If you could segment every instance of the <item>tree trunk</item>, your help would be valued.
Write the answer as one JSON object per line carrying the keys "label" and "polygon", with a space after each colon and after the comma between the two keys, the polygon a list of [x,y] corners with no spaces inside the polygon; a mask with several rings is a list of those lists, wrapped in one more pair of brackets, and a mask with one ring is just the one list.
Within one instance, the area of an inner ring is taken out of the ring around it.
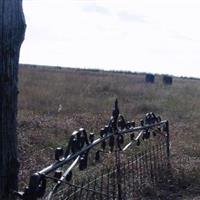
{"label": "tree trunk", "polygon": [[17,157],[17,139],[16,128],[17,102],[18,86],[17,88],[18,80],[18,70],[19,54],[20,48],[24,38],[25,28],[26,27],[23,13],[22,4],[22,0],[0,0],[0,199],[12,199],[11,195],[11,191],[17,190],[19,163]]}

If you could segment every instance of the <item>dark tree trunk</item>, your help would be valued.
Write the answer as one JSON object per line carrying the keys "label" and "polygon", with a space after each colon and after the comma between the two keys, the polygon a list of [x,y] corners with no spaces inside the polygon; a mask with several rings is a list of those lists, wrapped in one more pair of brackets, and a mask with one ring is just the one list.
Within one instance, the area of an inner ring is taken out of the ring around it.
{"label": "dark tree trunk", "polygon": [[18,68],[19,54],[20,48],[24,38],[25,28],[25,23],[22,6],[22,0],[0,0],[0,199],[11,199],[10,192],[17,189],[18,176],[19,164],[17,157],[17,141],[16,128],[17,102],[18,86],[17,88],[18,80]]}

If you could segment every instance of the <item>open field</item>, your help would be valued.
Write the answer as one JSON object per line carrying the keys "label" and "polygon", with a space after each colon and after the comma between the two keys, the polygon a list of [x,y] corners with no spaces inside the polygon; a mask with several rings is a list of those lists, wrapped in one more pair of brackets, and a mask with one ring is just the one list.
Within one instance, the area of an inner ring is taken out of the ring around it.
{"label": "open field", "polygon": [[20,180],[23,180],[21,185],[24,185],[23,181],[35,170],[46,166],[53,154],[53,149],[58,146],[65,144],[72,131],[83,127],[87,130],[97,132],[107,121],[111,114],[115,98],[118,98],[119,102],[120,112],[126,116],[129,120],[136,119],[140,120],[148,112],[152,111],[159,115],[164,119],[168,119],[170,124],[171,144],[171,159],[174,178],[173,187],[171,185],[167,191],[160,191],[161,195],[172,194],[172,199],[200,199],[200,127],[200,80],[178,78],[174,77],[174,81],[172,86],[168,86],[162,85],[162,76],[156,76],[156,80],[155,84],[147,84],[144,82],[145,74],[106,72],[102,71],[82,70],[40,67],[21,66],[19,78],[20,90],[19,98],[18,125],[19,154],[21,162]]}

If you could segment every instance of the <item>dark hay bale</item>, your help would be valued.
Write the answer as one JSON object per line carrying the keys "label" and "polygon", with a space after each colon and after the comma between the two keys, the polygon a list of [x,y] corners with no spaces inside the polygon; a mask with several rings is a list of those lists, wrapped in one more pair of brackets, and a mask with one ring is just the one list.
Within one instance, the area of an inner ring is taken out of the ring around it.
{"label": "dark hay bale", "polygon": [[147,83],[154,83],[155,79],[155,76],[152,74],[146,74],[145,81]]}
{"label": "dark hay bale", "polygon": [[172,85],[173,81],[173,80],[172,76],[166,75],[164,75],[163,78],[163,83],[166,85]]}

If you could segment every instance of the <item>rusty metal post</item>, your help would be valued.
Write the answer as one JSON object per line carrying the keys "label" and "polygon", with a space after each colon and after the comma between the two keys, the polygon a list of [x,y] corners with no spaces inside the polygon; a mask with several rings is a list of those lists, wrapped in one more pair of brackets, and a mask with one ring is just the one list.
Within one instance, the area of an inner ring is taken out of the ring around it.
{"label": "rusty metal post", "polygon": [[87,200],[89,195],[90,190],[89,192],[90,186],[90,176],[87,181],[88,182],[86,195],[85,200]]}
{"label": "rusty metal post", "polygon": [[104,173],[102,170],[101,174],[100,185],[100,200],[103,200],[103,194],[102,196],[103,191],[104,181]]}
{"label": "rusty metal post", "polygon": [[110,198],[110,169],[108,169],[107,172],[107,200],[111,199]]}
{"label": "rusty metal post", "polygon": [[144,157],[145,162],[146,176],[149,176],[149,168],[148,161],[147,150],[145,150],[144,154],[145,152],[145,159]]}
{"label": "rusty metal post", "polygon": [[116,194],[116,180],[115,182],[116,177],[115,168],[113,168],[112,177],[111,181],[112,179],[112,200],[113,200],[117,199],[115,198]]}
{"label": "rusty metal post", "polygon": [[120,153],[119,149],[116,149],[115,151],[115,155],[117,170],[117,182],[118,196],[118,200],[122,200],[122,195],[121,180],[121,172],[120,167],[121,163],[120,158]]}
{"label": "rusty metal post", "polygon": [[169,129],[169,123],[167,120],[166,125],[166,135],[167,133],[166,138],[167,150],[167,154],[168,160],[169,162],[170,152],[170,142]]}
{"label": "rusty metal post", "polygon": [[139,182],[139,176],[138,163],[138,156],[136,153],[135,157],[135,161],[136,169],[135,167],[136,173],[136,182],[138,188]]}
{"label": "rusty metal post", "polygon": [[[142,185],[142,179],[144,179],[142,178],[142,162],[141,159],[142,159],[142,155],[141,152],[138,153],[138,163],[139,163],[139,170],[138,171],[139,171],[139,184],[140,184],[140,186]],[[140,187],[140,188],[142,188]]]}
{"label": "rusty metal post", "polygon": [[131,172],[130,165],[130,161],[128,158],[127,171],[126,170],[125,174],[127,177],[127,189],[130,196],[131,190],[131,188],[130,190],[131,186],[131,180],[130,182],[131,176]]}

